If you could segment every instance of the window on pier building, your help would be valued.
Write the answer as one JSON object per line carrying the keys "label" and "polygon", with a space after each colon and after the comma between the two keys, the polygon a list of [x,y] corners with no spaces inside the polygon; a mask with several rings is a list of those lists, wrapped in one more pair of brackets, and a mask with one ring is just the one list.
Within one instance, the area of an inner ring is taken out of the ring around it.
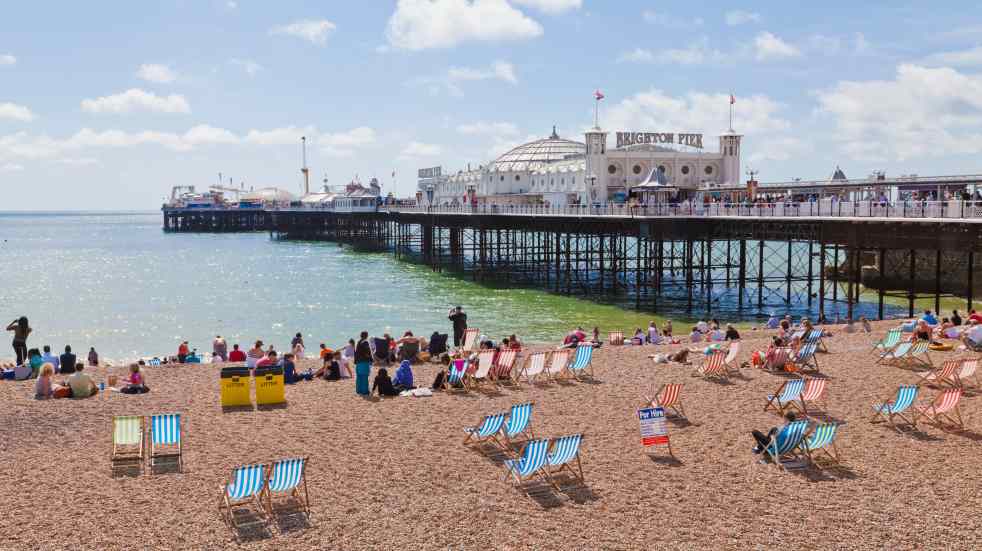
{"label": "window on pier building", "polygon": [[608,173],[611,174],[616,174],[617,170],[617,166],[613,164],[610,164],[608,167]]}
{"label": "window on pier building", "polygon": [[704,170],[705,174],[710,175],[713,173],[713,167],[711,166],[706,166]]}
{"label": "window on pier building", "polygon": [[681,169],[681,173],[684,175],[688,175],[690,171],[690,168],[687,166],[683,166]]}
{"label": "window on pier building", "polygon": [[641,166],[636,164],[631,171],[636,175],[640,174],[641,170]]}

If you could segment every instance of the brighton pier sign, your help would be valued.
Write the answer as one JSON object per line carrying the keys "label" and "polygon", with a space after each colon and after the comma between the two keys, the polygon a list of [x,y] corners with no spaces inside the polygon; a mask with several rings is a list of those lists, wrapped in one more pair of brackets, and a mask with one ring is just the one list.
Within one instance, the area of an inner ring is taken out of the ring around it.
{"label": "brighton pier sign", "polygon": [[616,132],[617,148],[628,146],[643,144],[675,144],[702,149],[702,134],[688,133],[666,133],[634,132]]}

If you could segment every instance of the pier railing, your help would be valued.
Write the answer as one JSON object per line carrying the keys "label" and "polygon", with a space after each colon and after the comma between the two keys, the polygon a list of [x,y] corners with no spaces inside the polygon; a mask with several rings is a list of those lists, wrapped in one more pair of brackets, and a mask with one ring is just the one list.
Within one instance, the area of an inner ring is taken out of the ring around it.
{"label": "pier railing", "polygon": [[747,204],[729,203],[694,203],[638,205],[550,206],[528,205],[396,206],[380,206],[379,211],[432,214],[546,216],[670,217],[784,217],[803,218],[807,217],[924,219],[982,219],[982,201],[911,201],[891,202],[869,201],[834,201],[825,200],[814,202],[782,202]]}

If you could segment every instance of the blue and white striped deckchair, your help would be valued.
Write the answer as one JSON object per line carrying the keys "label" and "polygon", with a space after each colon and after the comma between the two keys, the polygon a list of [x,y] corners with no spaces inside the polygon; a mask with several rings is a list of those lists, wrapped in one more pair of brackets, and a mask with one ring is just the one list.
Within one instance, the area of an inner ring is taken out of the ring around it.
{"label": "blue and white striped deckchair", "polygon": [[500,445],[500,443],[497,439],[497,435],[503,425],[505,417],[505,413],[495,413],[497,414],[487,415],[479,426],[471,427],[465,427],[464,430],[467,436],[462,444],[467,445],[474,437],[474,443],[480,443],[491,440]]}
{"label": "blue and white striped deckchair", "polygon": [[[553,469],[549,472],[551,482],[555,485],[555,479],[551,476],[557,474],[565,469],[569,471],[575,478],[579,479],[581,483],[584,482],[579,454],[580,447],[583,437],[582,433],[558,438],[553,441],[552,451],[548,456],[548,461],[547,465]],[[575,460],[576,469],[574,470],[572,465]]]}
{"label": "blue and white striped deckchair", "polygon": [[827,353],[828,350],[823,340],[823,331],[820,329],[812,329],[811,332],[806,335],[805,339],[805,343],[815,343],[817,350]]}
{"label": "blue and white striped deckchair", "polygon": [[263,516],[263,508],[260,500],[266,484],[266,465],[259,464],[237,467],[232,472],[231,481],[222,486],[222,496],[219,506],[220,513],[224,508],[226,522],[230,528],[237,528],[241,526],[232,511],[233,507],[251,502],[257,502],[259,515]]}
{"label": "blue and white striped deckchair", "polygon": [[527,402],[525,403],[513,405],[510,411],[507,422],[503,426],[501,430],[506,442],[511,443],[518,435],[523,435],[526,440],[531,440],[534,436],[531,427],[531,419],[533,407],[533,402]]}
{"label": "blue and white striped deckchair", "polygon": [[904,357],[909,353],[913,346],[913,343],[909,341],[904,341],[897,344],[892,348],[883,352],[878,359],[876,363],[878,363],[896,360]]}
{"label": "blue and white striped deckchair", "polygon": [[593,379],[593,374],[592,361],[593,347],[592,343],[579,344],[576,349],[576,353],[572,362],[567,369],[573,376],[578,378],[580,373],[586,373]]}
{"label": "blue and white striped deckchair", "polygon": [[548,473],[544,468],[548,458],[548,450],[550,443],[549,439],[529,440],[524,446],[519,459],[510,460],[504,460],[504,465],[506,469],[506,477],[511,475],[515,483],[519,484],[536,475],[544,477],[549,482],[549,477]]}
{"label": "blue and white striped deckchair", "polygon": [[794,353],[791,360],[799,370],[809,369],[818,372],[819,368],[817,361],[816,354],[818,347],[818,342],[806,342]]}
{"label": "blue and white striped deckchair", "polygon": [[176,457],[178,462],[178,470],[183,471],[182,441],[181,434],[181,419],[180,414],[158,414],[151,415],[150,424],[150,465],[152,471],[158,459],[166,457],[171,458]]}
{"label": "blue and white striped deckchair", "polygon": [[781,459],[788,458],[797,457],[798,453],[794,450],[799,450],[808,426],[808,421],[794,421],[781,428],[775,437],[765,450],[775,464],[781,468],[787,470]]}
{"label": "blue and white striped deckchair", "polygon": [[795,406],[794,402],[800,398],[805,383],[805,379],[794,379],[783,382],[782,384],[773,395],[767,395],[767,402],[764,407],[764,411],[773,408],[777,413],[782,414],[790,407]]}
{"label": "blue and white striped deckchair", "polygon": [[916,399],[919,389],[917,385],[901,385],[898,389],[896,394],[892,402],[877,403],[872,406],[875,413],[871,421],[872,423],[887,421],[891,426],[899,431],[899,429],[893,420],[896,416],[912,427],[916,428],[916,418],[905,413],[912,405]]}
{"label": "blue and white striped deckchair", "polygon": [[835,442],[838,427],[838,423],[822,423],[815,426],[805,441],[802,447],[809,456],[814,461],[813,452],[821,451],[827,455],[834,463],[840,463],[839,454]]}
{"label": "blue and white striped deckchair", "polygon": [[[273,493],[286,494],[296,499],[302,506],[305,513],[309,518],[309,501],[305,473],[307,458],[292,458],[275,461],[270,469],[265,491],[268,514],[273,515]],[[299,495],[302,483],[303,496]]]}
{"label": "blue and white striped deckchair", "polygon": [[918,340],[913,343],[911,348],[905,356],[897,359],[900,366],[910,368],[932,368],[933,364],[929,355],[930,341],[924,340]]}
{"label": "blue and white striped deckchair", "polygon": [[158,358],[155,357],[150,359],[146,362],[148,366],[160,366],[162,361]]}
{"label": "blue and white striped deckchair", "polygon": [[466,391],[466,374],[468,363],[466,359],[457,359],[452,362],[447,370],[447,375],[444,380],[444,389],[449,391],[452,390],[462,390]]}

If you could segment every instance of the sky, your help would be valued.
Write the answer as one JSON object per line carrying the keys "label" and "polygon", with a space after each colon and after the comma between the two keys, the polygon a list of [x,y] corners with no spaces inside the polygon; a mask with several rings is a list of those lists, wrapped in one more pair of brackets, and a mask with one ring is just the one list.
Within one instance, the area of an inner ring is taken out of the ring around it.
{"label": "sky", "polygon": [[357,2],[226,0],[55,2],[6,2],[0,14],[0,210],[74,210],[157,209],[175,185],[194,185],[201,191],[222,178],[245,188],[275,186],[297,193],[302,187],[300,137],[307,136],[312,186],[379,177],[384,191],[407,197],[415,191],[417,168],[441,165],[446,173],[487,162],[516,145],[549,135],[554,124],[563,137],[578,139],[593,122],[594,90],[601,90],[600,124],[607,131],[698,132],[710,150],[717,149],[716,135],[728,129],[729,95],[734,95],[733,128],[744,135],[743,170],[755,169],[764,182],[828,177],[838,164],[850,178],[871,174],[982,174],[982,6],[974,2],[675,2],[643,0],[410,0]]}

